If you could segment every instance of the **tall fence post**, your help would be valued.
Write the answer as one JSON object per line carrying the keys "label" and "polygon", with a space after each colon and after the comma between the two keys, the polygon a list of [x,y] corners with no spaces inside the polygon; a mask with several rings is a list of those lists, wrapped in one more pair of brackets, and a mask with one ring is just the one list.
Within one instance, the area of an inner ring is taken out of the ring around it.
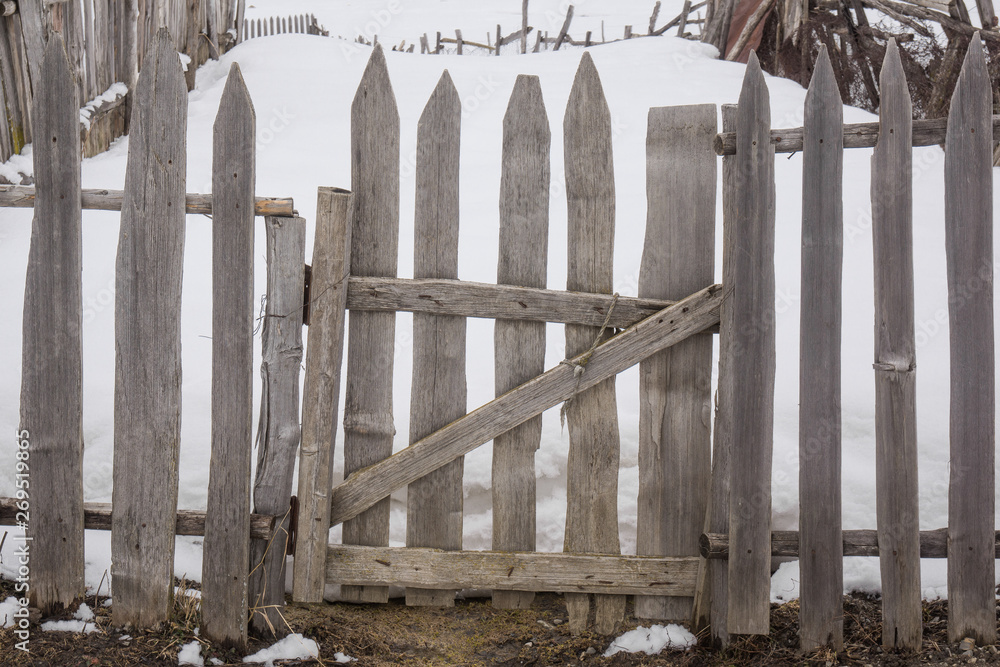
{"label": "tall fence post", "polygon": [[[711,478],[711,414],[712,334],[693,337],[640,363],[639,482],[637,517],[637,554],[651,556],[698,556],[700,536],[708,504]],[[638,286],[638,297],[671,300],[680,299],[714,282],[715,192],[718,159],[711,146],[717,130],[716,105],[650,108],[646,144],[647,223]],[[637,596],[634,605],[637,618],[690,620],[693,598]]]}
{"label": "tall fence post", "polygon": [[993,175],[992,91],[983,48],[978,33],[972,40],[953,95],[948,119],[945,161],[945,210],[950,346],[950,478],[948,508],[948,554],[949,642],[972,636],[980,646],[996,642],[994,525],[995,515],[995,366],[993,306]]}
{"label": "tall fence post", "polygon": [[27,529],[31,556],[30,603],[48,614],[84,595],[83,433],[82,429],[82,266],[80,145],[77,96],[62,39],[55,33],[49,40],[40,69],[43,79],[35,88],[35,127],[37,140],[33,155],[37,191],[24,296],[21,399],[15,486],[19,500],[29,500],[30,516]]}

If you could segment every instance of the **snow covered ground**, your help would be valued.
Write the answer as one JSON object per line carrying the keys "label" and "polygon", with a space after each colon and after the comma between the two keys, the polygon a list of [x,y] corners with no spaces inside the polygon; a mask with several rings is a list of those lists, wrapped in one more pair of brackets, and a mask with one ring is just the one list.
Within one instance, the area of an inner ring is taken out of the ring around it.
{"label": "snow covered ground", "polygon": [[[211,129],[230,64],[239,61],[257,111],[257,193],[293,197],[312,234],[317,186],[350,187],[349,107],[371,48],[353,43],[354,28],[375,21],[382,43],[414,42],[420,34],[461,28],[467,39],[482,39],[500,20],[507,34],[519,26],[520,3],[512,0],[477,3],[420,0],[331,3],[318,0],[258,0],[246,16],[314,12],[336,38],[287,35],[250,40],[200,69],[189,99],[188,192],[211,191]],[[450,71],[463,102],[460,279],[495,281],[502,116],[517,73],[539,75],[552,131],[549,287],[566,286],[566,206],[563,181],[562,118],[581,49],[520,56],[386,54],[401,118],[401,220],[399,276],[412,276],[414,166],[417,119],[444,67]],[[745,66],[717,61],[713,48],[669,36],[611,44],[591,49],[613,115],[617,209],[615,290],[635,296],[645,221],[645,139],[647,110],[654,106],[736,102]],[[918,412],[922,529],[939,528],[947,524],[948,442],[948,351],[943,212],[943,152],[936,146],[914,150],[914,206]],[[844,528],[875,528],[872,258],[868,150],[848,150],[844,170],[845,235],[843,369]],[[117,213],[84,211],[84,480],[86,501],[111,501],[114,357],[113,316]],[[778,351],[773,484],[774,528],[797,529],[797,416],[801,154],[776,158],[777,198],[776,264]],[[210,432],[210,227],[206,217],[188,217],[183,306],[184,402],[180,505],[185,508],[206,507]],[[0,432],[12,434],[18,424],[22,304],[32,211],[3,208],[0,212],[0,308],[6,315],[0,330]],[[537,456],[539,550],[561,551],[565,516],[565,475],[568,440],[554,411],[546,414],[542,445]],[[637,484],[638,378],[634,368],[617,379],[623,454],[618,497],[623,552],[634,553]],[[465,548],[490,548],[490,445],[466,456]],[[621,35],[624,25],[646,26],[652,1],[611,2],[579,1],[572,31],[605,29],[609,38]],[[493,398],[492,322],[469,320],[469,409]],[[398,316],[395,365],[396,449],[407,445],[411,355],[411,316]],[[128,138],[83,163],[83,187],[123,188]],[[768,77],[774,127],[801,126],[805,90],[790,81]],[[110,564],[110,534],[91,530],[88,534],[88,583],[95,588]],[[846,559],[845,586],[850,589],[879,590],[877,559]],[[200,580],[200,539],[178,538],[176,574]],[[532,1],[532,24],[556,31],[566,9],[553,1]],[[14,439],[0,443],[0,496],[13,496]],[[923,561],[924,596],[945,595],[945,562]],[[773,595],[787,599],[797,594],[797,567],[786,564],[773,580]],[[392,507],[392,544],[402,545],[405,535],[405,502],[397,495]],[[563,359],[563,326],[549,325],[547,367]],[[258,221],[256,286],[264,290],[263,227]],[[875,118],[857,109],[845,108],[845,123]],[[661,12],[661,23],[678,13],[681,2],[668,1]],[[8,539],[1,573],[10,573],[12,541]],[[716,276],[721,276],[721,223],[718,227]],[[547,12],[560,18],[554,28],[546,27]],[[343,470],[339,434],[336,467]]]}

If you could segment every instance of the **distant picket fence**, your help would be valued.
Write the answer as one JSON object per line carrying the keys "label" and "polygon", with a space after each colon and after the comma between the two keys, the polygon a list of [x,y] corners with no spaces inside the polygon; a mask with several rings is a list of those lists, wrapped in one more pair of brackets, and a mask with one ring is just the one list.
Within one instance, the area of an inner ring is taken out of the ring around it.
{"label": "distant picket fence", "polygon": [[[306,280],[304,226],[287,201],[254,198],[253,106],[234,64],[216,119],[212,197],[184,194],[186,93],[170,38],[162,32],[137,85],[125,192],[81,192],[72,106],[53,102],[37,120],[57,141],[35,148],[37,189],[0,188],[0,204],[36,206],[25,298],[21,428],[29,432],[33,604],[48,610],[83,593],[83,527],[111,527],[115,624],[152,625],[167,619],[174,534],[204,531],[203,633],[210,641],[245,644],[249,614],[256,628],[280,627],[286,553],[294,553],[293,600],[320,603],[326,584],[339,584],[346,601],[386,603],[390,586],[403,586],[408,605],[451,605],[459,588],[491,589],[497,608],[525,608],[538,590],[563,592],[572,631],[586,630],[592,607],[597,632],[614,633],[632,594],[638,618],[691,621],[723,645],[736,635],[768,633],[771,557],[798,557],[801,562],[800,640],[804,649],[843,646],[843,556],[879,555],[882,565],[885,647],[921,648],[919,557],[949,558],[949,637],[995,642],[992,253],[992,143],[998,130],[981,43],[973,39],[947,121],[913,121],[897,49],[891,44],[883,67],[880,123],[846,125],[829,58],[822,54],[806,99],[804,128],[771,129],[768,92],[756,58],[751,57],[738,106],[724,106],[719,134],[714,105],[652,108],[647,133],[647,225],[637,298],[611,294],[615,203],[610,115],[597,69],[584,53],[563,119],[568,231],[567,292],[546,289],[551,136],[537,76],[518,76],[503,123],[497,284],[458,281],[460,97],[445,71],[418,122],[414,278],[398,278],[400,122],[382,48],[375,47],[352,104],[352,189],[319,188],[313,259]],[[949,294],[952,383],[951,479],[948,528],[921,533],[917,519],[911,203],[911,146],[946,142],[946,217]],[[874,531],[841,530],[840,373],[843,149],[875,146],[872,178],[876,321],[875,363],[878,524]],[[122,209],[116,290],[115,511],[82,503],[80,295],[80,205]],[[802,320],[800,350],[800,531],[771,533],[771,482],[775,364],[774,153],[803,151]],[[213,214],[213,454],[206,513],[178,512],[179,318],[184,212],[208,207]],[[543,411],[562,404],[569,434],[565,553],[536,552],[534,462]],[[638,554],[620,555],[617,496],[619,440],[614,376],[640,364]],[[263,335],[264,383],[258,472],[250,505],[253,214],[268,214],[268,299]],[[493,441],[493,543],[490,551],[462,550],[462,456]],[[466,412],[465,323],[467,317],[495,318],[496,400]],[[409,447],[394,454],[393,358],[396,311],[414,312]],[[407,488],[407,546],[390,548],[388,497]],[[713,285],[718,155],[723,155],[723,283]],[[565,324],[567,360],[544,370],[545,323]],[[344,482],[334,487],[330,476],[344,371]],[[46,81],[69,81],[61,44],[54,38],[45,56]],[[718,407],[711,430],[712,332],[719,331]],[[301,409],[298,395],[303,323],[310,327]],[[0,499],[0,522],[15,523],[16,499]],[[343,523],[343,544],[328,544],[329,528]],[[298,454],[298,500],[291,499],[291,473]]]}
{"label": "distant picket fence", "polygon": [[290,15],[286,17],[272,17],[252,19],[244,19],[240,41],[260,37],[279,34],[301,34],[328,35],[327,31],[319,25],[314,14],[304,13],[297,15]]}

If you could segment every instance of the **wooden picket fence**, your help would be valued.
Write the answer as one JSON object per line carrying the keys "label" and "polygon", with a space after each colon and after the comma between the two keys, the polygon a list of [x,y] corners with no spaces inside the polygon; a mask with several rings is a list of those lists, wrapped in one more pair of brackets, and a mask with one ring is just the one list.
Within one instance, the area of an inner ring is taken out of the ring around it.
{"label": "wooden picket fence", "polygon": [[291,15],[287,17],[275,17],[252,19],[243,19],[243,30],[240,37],[240,42],[253,38],[279,34],[301,34],[328,35],[327,31],[318,24],[316,17],[312,14],[303,13],[298,15]]}

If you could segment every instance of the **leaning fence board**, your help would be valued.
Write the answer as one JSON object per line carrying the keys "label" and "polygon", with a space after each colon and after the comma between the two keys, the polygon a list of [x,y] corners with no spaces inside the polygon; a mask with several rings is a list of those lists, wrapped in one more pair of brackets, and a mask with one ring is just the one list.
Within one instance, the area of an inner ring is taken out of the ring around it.
{"label": "leaning fence board", "polygon": [[883,602],[883,647],[918,651],[921,644],[921,604],[919,563],[915,367],[912,230],[911,103],[897,47],[892,40],[887,50],[880,77],[882,100],[880,112],[881,133],[872,158],[871,185],[875,305],[875,351],[877,523],[882,550],[880,558]]}
{"label": "leaning fence board", "polygon": [[311,271],[309,313],[309,337],[303,391],[302,432],[298,474],[299,517],[293,576],[293,597],[295,601],[317,603],[322,601],[325,583],[324,567],[329,529],[329,498],[340,395],[347,293],[347,278],[350,267],[353,196],[349,191],[322,186],[318,192],[316,228]]}
{"label": "leaning fence board", "polygon": [[253,490],[253,511],[282,517],[271,540],[253,540],[250,545],[250,574],[248,596],[252,625],[258,633],[277,633],[283,626],[281,612],[285,597],[286,556],[292,549],[290,528],[292,483],[300,438],[299,413],[299,379],[302,354],[303,299],[305,274],[304,269],[306,227],[304,219],[268,217],[265,221],[267,264],[267,294],[261,338],[262,352],[261,374],[262,378],[260,417],[256,439],[257,451],[257,467]]}
{"label": "leaning fence board", "polygon": [[[367,65],[352,105],[351,120],[353,215],[351,274],[395,277],[397,270],[399,215],[399,118],[382,48],[377,44]],[[356,313],[349,320],[349,349],[344,421],[345,476],[391,455],[394,434],[392,388],[395,323],[395,313]],[[387,546],[389,537],[389,502],[386,498],[360,516],[344,524],[343,543],[369,546]],[[344,600],[359,602],[387,602],[388,589],[384,587],[342,587]]]}
{"label": "leaning fence board", "polygon": [[[500,193],[500,230],[497,282],[542,288],[546,285],[551,135],[538,76],[518,75],[504,117]],[[492,548],[496,551],[534,551],[536,547],[536,494],[535,453],[541,442],[542,418],[540,414],[494,440],[492,470],[493,525]],[[498,319],[494,328],[495,360],[495,392],[499,396],[544,372],[545,323]],[[493,606],[504,609],[529,608],[535,595],[529,591],[493,590]],[[526,12],[528,2],[524,0],[522,10]]]}
{"label": "leaning fence board", "polygon": [[653,558],[588,554],[447,551],[411,548],[378,548],[331,545],[328,550],[327,576],[330,581],[350,581],[357,584],[372,583],[449,588],[600,593],[643,595],[651,591],[661,595],[691,596],[698,564],[698,558]]}
{"label": "leaning fence board", "polygon": [[202,634],[214,642],[244,650],[247,638],[250,489],[252,434],[254,295],[254,217],[252,207],[255,183],[255,112],[237,62],[232,64],[214,125],[213,156],[213,194],[216,202],[212,227],[212,400],[211,455],[203,565]]}
{"label": "leaning fence board", "polygon": [[584,373],[577,375],[575,369],[585,355],[569,360],[483,406],[387,459],[358,472],[333,489],[331,501],[331,524],[335,525],[358,515],[397,489],[479,446],[576,394],[626,369],[652,354],[707,329],[719,321],[720,286],[710,286],[665,309],[598,346],[589,356]]}
{"label": "leaning fence board", "polygon": [[[460,98],[449,74],[445,69],[420,118],[417,130],[416,195],[414,230],[414,277],[457,279],[459,232],[459,156],[462,107]],[[466,319],[459,317],[418,313],[413,316],[413,362],[409,442],[414,443],[465,414],[467,407],[466,360]],[[407,546],[458,550],[462,548],[464,460],[460,457],[409,485],[407,493]],[[453,606],[456,591],[406,588],[406,605]]]}
{"label": "leaning fence board", "polygon": [[[712,338],[700,335],[640,362],[639,465],[639,484],[637,514],[637,554],[645,556],[695,556],[708,504],[711,475]],[[716,158],[710,144],[717,130],[716,105],[650,108],[646,144],[647,223],[638,287],[641,297],[677,299],[714,280]],[[692,612],[692,598],[643,596],[635,598],[635,616],[642,618],[688,621]]]}
{"label": "leaning fence board", "polygon": [[187,91],[178,57],[165,29],[158,33],[134,93],[128,158],[116,268],[116,304],[115,308],[116,362],[113,494],[112,581],[116,599],[112,619],[117,626],[151,627],[166,621],[171,609],[173,579],[174,529],[177,504],[181,403],[180,313],[185,221],[183,206],[186,172]]}
{"label": "leaning fence board", "polygon": [[[613,284],[613,260],[615,200],[611,118],[599,76],[589,53],[584,52],[569,98],[563,124],[568,227],[568,266],[567,289],[599,293],[611,293]],[[615,379],[611,377],[587,390],[582,390],[567,401],[565,412],[570,441],[567,468],[567,511],[564,552],[620,553],[617,498],[620,445]],[[595,599],[595,628],[599,634],[613,634],[624,616],[625,597],[600,594]],[[585,352],[605,338],[606,328],[566,325],[566,355],[575,356]],[[578,634],[587,628],[590,603],[587,594],[565,595],[570,630]],[[584,375],[588,369],[585,365],[576,368]],[[572,14],[571,5],[564,28]]]}
{"label": "leaning fence board", "polygon": [[972,636],[980,646],[996,642],[994,533],[995,421],[993,290],[993,142],[989,132],[992,103],[991,85],[982,44],[977,34],[972,40],[951,101],[945,158],[945,223],[949,306],[950,366],[950,477],[948,506],[949,550],[948,568],[949,642]]}
{"label": "leaning fence board", "polygon": [[20,415],[16,487],[29,495],[31,516],[27,528],[31,557],[30,603],[47,614],[69,605],[84,594],[83,436],[82,431],[82,214],[78,205],[81,177],[77,95],[61,37],[56,34],[48,42],[40,69],[46,84],[37,88],[34,100],[34,120],[37,145],[33,153],[34,173],[41,192],[34,212],[24,296]]}
{"label": "leaning fence board", "polygon": [[768,91],[755,53],[751,53],[738,105],[735,203],[740,220],[733,230],[733,320],[735,324],[731,368],[736,387],[732,393],[731,470],[740,472],[732,476],[729,529],[734,547],[729,564],[728,633],[733,634],[767,634],[769,630],[770,576],[769,540],[771,513],[771,479],[775,366],[774,255],[775,216],[774,151],[769,141],[770,115]]}
{"label": "leaning fence board", "polygon": [[[91,210],[121,211],[125,196],[124,190],[83,189],[80,201],[80,208]],[[34,186],[0,185],[0,207],[34,207],[36,199],[36,190]],[[294,204],[292,198],[255,197],[255,216],[294,216]],[[189,214],[211,215],[213,210],[211,194],[197,194],[187,193],[185,197],[185,212]]]}
{"label": "leaning fence board", "polygon": [[826,46],[821,49],[805,101],[805,131],[803,163],[801,265],[801,292],[799,386],[799,528],[802,540],[800,615],[800,646],[805,652],[828,646],[839,652],[843,647],[843,551],[841,539],[841,355],[843,227],[842,177],[843,166],[842,102]]}

